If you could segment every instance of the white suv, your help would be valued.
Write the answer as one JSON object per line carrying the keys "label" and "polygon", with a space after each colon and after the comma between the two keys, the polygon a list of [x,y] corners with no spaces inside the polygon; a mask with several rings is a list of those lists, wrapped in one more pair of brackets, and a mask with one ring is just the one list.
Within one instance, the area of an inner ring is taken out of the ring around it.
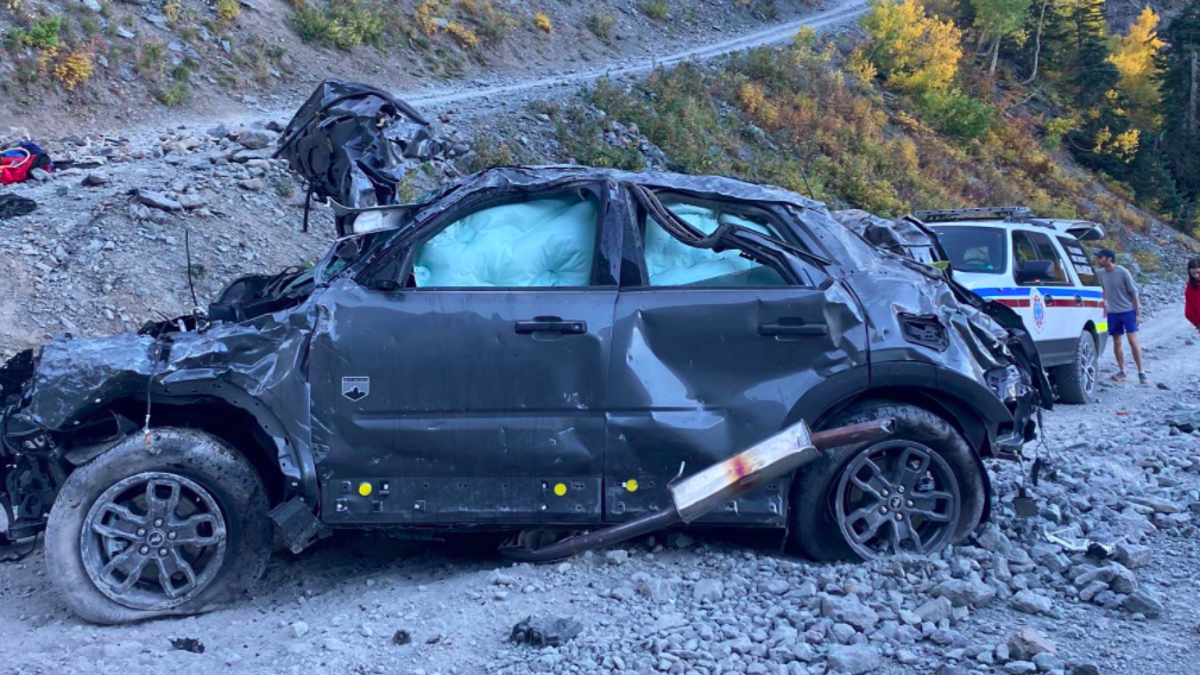
{"label": "white suv", "polygon": [[1036,346],[1061,401],[1068,403],[1088,403],[1094,399],[1097,376],[1096,362],[1107,341],[1106,313],[1102,288],[1081,241],[1101,239],[1104,235],[1102,228],[1093,222],[1037,218],[1025,207],[999,207],[917,212],[913,214],[937,233],[939,241],[949,258],[954,279],[988,300],[994,300],[1013,308],[1021,317]]}

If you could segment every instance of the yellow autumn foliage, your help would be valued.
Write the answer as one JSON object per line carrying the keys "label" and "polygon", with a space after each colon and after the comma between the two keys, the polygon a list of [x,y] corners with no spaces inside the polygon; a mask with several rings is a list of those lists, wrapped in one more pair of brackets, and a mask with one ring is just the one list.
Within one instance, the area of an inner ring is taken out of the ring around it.
{"label": "yellow autumn foliage", "polygon": [[53,71],[55,79],[61,83],[68,91],[72,91],[94,74],[95,67],[91,54],[83,49],[76,49],[68,54],[54,65]]}
{"label": "yellow autumn foliage", "polygon": [[1155,130],[1163,123],[1158,111],[1161,105],[1161,95],[1158,82],[1158,66],[1155,59],[1166,43],[1159,38],[1156,31],[1160,18],[1148,5],[1141,13],[1124,36],[1113,36],[1108,60],[1115,66],[1119,74],[1118,88],[1127,96],[1130,104],[1129,117],[1136,125]]}
{"label": "yellow autumn foliage", "polygon": [[963,55],[961,46],[962,32],[950,21],[927,15],[924,7],[919,0],[871,0],[871,11],[864,15],[861,24],[868,34],[871,43],[867,50],[870,59],[890,85],[910,93],[921,93],[949,88],[957,73],[959,62]]}

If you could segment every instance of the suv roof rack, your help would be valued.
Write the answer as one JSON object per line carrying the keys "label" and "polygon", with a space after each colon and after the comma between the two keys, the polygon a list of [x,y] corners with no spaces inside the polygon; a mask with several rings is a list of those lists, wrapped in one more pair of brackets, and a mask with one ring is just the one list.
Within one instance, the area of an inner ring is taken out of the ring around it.
{"label": "suv roof rack", "polygon": [[1034,217],[1030,208],[1023,206],[1003,206],[1001,207],[988,207],[915,211],[912,215],[924,222],[940,222],[962,220],[1030,219]]}
{"label": "suv roof rack", "polygon": [[932,223],[962,221],[1000,221],[1021,223],[1041,227],[1068,234],[1082,241],[1092,241],[1104,238],[1104,229],[1093,221],[1035,217],[1030,208],[1022,206],[1003,206],[1001,207],[988,207],[915,211],[910,215],[924,223]]}

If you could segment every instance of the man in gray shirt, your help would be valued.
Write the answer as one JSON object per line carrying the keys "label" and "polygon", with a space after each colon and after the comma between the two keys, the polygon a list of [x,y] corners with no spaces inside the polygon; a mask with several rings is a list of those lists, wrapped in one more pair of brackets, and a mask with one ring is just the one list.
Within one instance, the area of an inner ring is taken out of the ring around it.
{"label": "man in gray shirt", "polygon": [[1142,353],[1137,334],[1140,321],[1140,299],[1138,289],[1129,271],[1124,267],[1115,264],[1115,253],[1110,249],[1100,249],[1095,254],[1099,266],[1096,271],[1103,287],[1107,314],[1108,333],[1112,338],[1115,359],[1118,366],[1118,373],[1112,376],[1113,380],[1118,382],[1127,380],[1123,353],[1122,336],[1128,336],[1131,352],[1138,371],[1139,384],[1148,384],[1148,378],[1144,370]]}

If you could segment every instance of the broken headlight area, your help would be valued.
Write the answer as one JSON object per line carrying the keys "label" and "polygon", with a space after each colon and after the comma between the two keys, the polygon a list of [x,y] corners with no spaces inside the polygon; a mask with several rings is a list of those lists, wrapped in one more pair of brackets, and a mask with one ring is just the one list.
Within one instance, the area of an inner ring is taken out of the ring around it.
{"label": "broken headlight area", "polygon": [[1030,391],[1026,377],[1016,365],[1010,364],[1009,366],[989,371],[986,376],[989,388],[1002,400],[1007,404],[1015,402]]}
{"label": "broken headlight area", "polygon": [[938,351],[944,351],[950,346],[950,339],[946,328],[935,315],[917,315],[902,313],[899,317],[904,336],[908,342],[926,347]]}
{"label": "broken headlight area", "polygon": [[36,423],[26,415],[9,411],[0,416],[0,484],[4,488],[0,493],[0,507],[4,510],[8,525],[7,538],[15,541],[36,535],[43,527],[58,490],[67,475],[60,460],[61,448],[53,433]]}

